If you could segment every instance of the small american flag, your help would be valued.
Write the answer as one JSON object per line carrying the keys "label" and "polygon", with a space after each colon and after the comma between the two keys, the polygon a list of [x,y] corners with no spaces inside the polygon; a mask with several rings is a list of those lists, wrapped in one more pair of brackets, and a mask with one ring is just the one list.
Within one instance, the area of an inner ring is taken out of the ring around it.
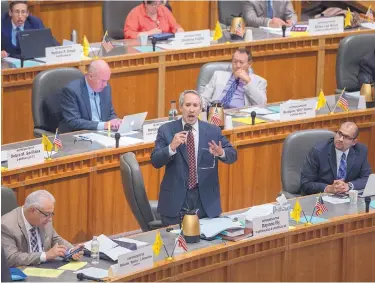
{"label": "small american flag", "polygon": [[240,35],[239,36],[243,37],[244,33],[243,28],[242,30],[242,25],[241,23],[243,22],[239,21],[235,29],[235,31],[236,35]]}
{"label": "small american flag", "polygon": [[210,123],[215,125],[218,126],[221,124],[221,120],[219,115],[217,107],[215,107],[215,110],[213,115],[212,115]]}
{"label": "small american flag", "polygon": [[178,237],[177,242],[178,242],[178,246],[182,248],[186,251],[188,251],[188,249],[186,241],[184,237],[180,234]]}
{"label": "small american flag", "polygon": [[341,108],[346,111],[349,111],[349,107],[346,95],[345,96],[345,91],[340,97],[337,103],[337,105]]}
{"label": "small american flag", "polygon": [[368,21],[368,22],[372,22],[374,21],[374,17],[373,12],[371,8],[371,5],[366,13],[366,15],[365,15]]}
{"label": "small american flag", "polygon": [[57,128],[53,142],[54,145],[59,148],[62,149],[63,147],[61,139],[59,137],[58,130]]}
{"label": "small american flag", "polygon": [[106,52],[107,53],[111,51],[114,47],[114,46],[111,41],[109,35],[108,37],[108,33],[106,32],[103,38],[102,45]]}
{"label": "small american flag", "polygon": [[319,216],[325,212],[328,211],[327,207],[325,205],[321,195],[318,198],[318,199],[315,206],[316,210],[316,215]]}

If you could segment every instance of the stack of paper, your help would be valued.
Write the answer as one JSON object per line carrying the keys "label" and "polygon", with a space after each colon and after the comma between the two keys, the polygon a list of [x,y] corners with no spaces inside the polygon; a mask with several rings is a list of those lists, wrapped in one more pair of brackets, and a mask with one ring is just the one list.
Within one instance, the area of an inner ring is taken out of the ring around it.
{"label": "stack of paper", "polygon": [[272,204],[264,204],[262,205],[254,206],[249,209],[245,214],[246,216],[246,220],[251,221],[255,218],[261,217],[269,215],[273,213],[273,209],[274,205]]}
{"label": "stack of paper", "polygon": [[[131,250],[125,248],[120,246],[114,242],[106,236],[102,234],[96,238],[99,242],[99,252],[103,253],[109,257],[114,261],[116,261],[120,255],[132,252]],[[91,251],[91,241],[84,243],[86,249]]]}
{"label": "stack of paper", "polygon": [[274,112],[270,110],[265,108],[255,107],[250,107],[252,108],[241,109],[240,112],[243,112],[251,114],[251,112],[255,111],[257,115],[262,115],[271,114]]}
{"label": "stack of paper", "polygon": [[350,201],[350,199],[348,198],[340,198],[334,197],[327,195],[325,196],[322,197],[322,198],[324,202],[333,203],[331,204],[336,204],[349,203]]}
{"label": "stack of paper", "polygon": [[[85,134],[76,135],[74,136],[78,138],[80,137],[84,137],[90,140],[94,141],[107,148],[112,148],[116,146],[115,138],[110,137],[96,133],[89,133]],[[129,137],[121,137],[119,141],[119,146],[128,146],[137,144],[145,142],[141,139],[140,139]]]}
{"label": "stack of paper", "polygon": [[200,225],[201,235],[205,237],[206,238],[211,238],[228,229],[238,229],[243,228],[240,222],[238,221],[234,221],[230,218],[226,217],[218,217],[220,218],[206,219],[201,219],[200,221]]}
{"label": "stack of paper", "polygon": [[133,243],[136,244],[137,248],[137,249],[144,246],[149,245],[149,243],[136,240],[130,238],[122,237],[120,238],[114,239],[117,241],[129,243]]}

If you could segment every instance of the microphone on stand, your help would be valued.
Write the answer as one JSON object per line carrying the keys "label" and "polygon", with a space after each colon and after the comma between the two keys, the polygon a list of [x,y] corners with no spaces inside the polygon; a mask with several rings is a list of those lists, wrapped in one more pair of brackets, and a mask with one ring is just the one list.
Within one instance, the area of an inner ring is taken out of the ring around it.
{"label": "microphone on stand", "polygon": [[88,280],[99,282],[104,282],[104,280],[102,280],[102,279],[89,276],[86,275],[82,273],[78,273],[77,275],[77,279],[79,279],[81,281],[85,279]]}
{"label": "microphone on stand", "polygon": [[255,125],[256,112],[254,111],[252,111],[251,114],[252,121],[252,125]]}
{"label": "microphone on stand", "polygon": [[282,29],[283,37],[285,37],[286,27],[286,25],[282,25]]}
{"label": "microphone on stand", "polygon": [[152,45],[153,49],[154,52],[156,49],[156,42],[157,42],[156,38],[152,37],[151,40]]}
{"label": "microphone on stand", "polygon": [[185,124],[184,127],[184,131],[190,131],[192,128],[193,127],[189,124]]}
{"label": "microphone on stand", "polygon": [[116,144],[116,148],[120,147],[119,146],[119,141],[121,136],[120,133],[116,133],[115,136]]}
{"label": "microphone on stand", "polygon": [[371,200],[371,197],[365,197],[366,211],[367,214],[369,212],[369,208]]}

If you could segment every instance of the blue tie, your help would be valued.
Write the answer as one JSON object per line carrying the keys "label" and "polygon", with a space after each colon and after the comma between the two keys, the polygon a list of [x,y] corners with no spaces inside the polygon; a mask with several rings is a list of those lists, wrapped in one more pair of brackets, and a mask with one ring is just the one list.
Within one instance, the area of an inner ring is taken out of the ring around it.
{"label": "blue tie", "polygon": [[17,27],[14,32],[14,37],[12,37],[12,43],[14,46],[18,46],[18,40],[17,36],[19,31],[21,30],[19,29],[21,28]]}
{"label": "blue tie", "polygon": [[223,100],[221,101],[224,107],[225,108],[229,108],[229,105],[236,91],[239,84],[239,79],[237,79],[233,81],[225,96],[221,99]]}
{"label": "blue tie", "polygon": [[344,152],[341,157],[339,169],[338,175],[338,179],[345,179],[346,177],[347,162],[346,161],[346,155]]}
{"label": "blue tie", "polygon": [[267,18],[268,18],[272,19],[273,17],[273,13],[272,2],[271,0],[267,0]]}

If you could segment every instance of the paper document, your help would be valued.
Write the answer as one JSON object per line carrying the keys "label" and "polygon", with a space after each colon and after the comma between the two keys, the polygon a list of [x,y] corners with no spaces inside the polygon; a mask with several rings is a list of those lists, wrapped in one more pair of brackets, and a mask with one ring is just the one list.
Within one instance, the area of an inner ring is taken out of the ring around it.
{"label": "paper document", "polygon": [[279,121],[280,119],[280,113],[272,113],[274,114],[270,114],[262,116],[262,118],[263,118],[273,121]]}
{"label": "paper document", "polygon": [[[242,124],[252,125],[252,118],[250,117],[244,117],[242,118],[233,118],[232,121],[237,122],[244,123]],[[255,118],[255,124],[266,123],[267,121],[257,118]]]}
{"label": "paper document", "polygon": [[251,112],[255,111],[257,115],[262,115],[271,114],[274,112],[265,108],[254,107],[250,107],[252,108],[242,109],[241,108],[240,112],[245,112],[251,114]]}
{"label": "paper document", "polygon": [[89,276],[101,279],[107,277],[108,277],[108,270],[101,269],[99,268],[91,267],[89,268],[84,269],[74,272],[75,273],[82,273],[88,276]]}
{"label": "paper document", "polygon": [[118,238],[114,240],[123,242],[132,243],[133,243],[137,245],[137,248],[148,245],[149,243],[136,240],[131,238],[121,237],[122,238]]}
{"label": "paper document", "polygon": [[[133,251],[130,250],[120,246],[109,238],[103,234],[99,235],[97,238],[99,242],[99,251],[103,253],[109,257],[114,261],[116,261],[117,260],[119,255],[125,254]],[[90,250],[91,252],[91,241],[89,241],[84,244],[86,249]]]}
{"label": "paper document", "polygon": [[331,204],[336,204],[349,203],[350,201],[350,199],[348,198],[339,198],[330,196],[326,195],[328,196],[323,196],[322,198],[324,202],[333,203]]}
{"label": "paper document", "polygon": [[253,221],[253,218],[256,218],[265,216],[269,215],[273,213],[273,209],[274,205],[272,204],[264,204],[262,205],[254,206],[249,209],[245,214],[246,214],[246,220],[251,221]]}
{"label": "paper document", "polygon": [[280,111],[280,106],[279,105],[275,105],[273,106],[268,106],[267,108],[272,111],[275,112],[279,113]]}
{"label": "paper document", "polygon": [[[86,133],[88,134],[73,135],[78,138],[80,137],[84,137],[88,138],[88,139],[98,143],[103,146],[107,148],[113,148],[117,145],[116,144],[115,138],[102,135],[103,134],[93,133]],[[134,138],[130,137],[121,137],[119,141],[119,146],[128,146],[142,143],[145,142],[141,139]]]}
{"label": "paper document", "polygon": [[37,268],[28,267],[23,270],[23,271],[27,276],[42,277],[52,278],[56,278],[60,276],[64,271],[64,270],[49,269]]}
{"label": "paper document", "polygon": [[73,261],[65,265],[60,267],[59,269],[62,270],[76,271],[80,269],[86,265],[87,265],[87,262],[75,261]]}
{"label": "paper document", "polygon": [[370,23],[366,22],[368,23],[361,23],[361,26],[369,29],[375,29],[375,21],[374,23]]}
{"label": "paper document", "polygon": [[[281,35],[282,37],[283,33],[281,26],[280,28],[267,27],[261,26],[260,26],[259,28],[264,31],[267,32],[274,34]],[[291,27],[287,27],[285,31],[285,35],[286,37],[289,36],[290,30],[291,32]]]}
{"label": "paper document", "polygon": [[7,153],[8,155],[8,151],[3,150],[2,152],[1,150],[1,162],[4,162],[8,160]]}
{"label": "paper document", "polygon": [[374,208],[375,210],[375,200],[374,200],[370,202],[370,207]]}
{"label": "paper document", "polygon": [[[1,59],[4,61],[13,64],[17,68],[21,68],[21,63],[20,59],[9,57],[5,57],[7,58]],[[44,63],[31,60],[25,60],[24,63],[24,68],[29,67],[33,67],[37,66],[44,65]]]}
{"label": "paper document", "polygon": [[128,253],[133,252],[132,250],[119,246],[116,247],[111,249],[104,252],[104,253],[114,261],[118,260],[118,257],[121,255]]}
{"label": "paper document", "polygon": [[204,219],[200,219],[200,226],[201,234],[207,238],[211,238],[217,235],[223,231],[228,229],[239,228],[243,228],[240,222],[238,221],[234,221],[230,218],[226,217],[218,217],[220,218]]}

